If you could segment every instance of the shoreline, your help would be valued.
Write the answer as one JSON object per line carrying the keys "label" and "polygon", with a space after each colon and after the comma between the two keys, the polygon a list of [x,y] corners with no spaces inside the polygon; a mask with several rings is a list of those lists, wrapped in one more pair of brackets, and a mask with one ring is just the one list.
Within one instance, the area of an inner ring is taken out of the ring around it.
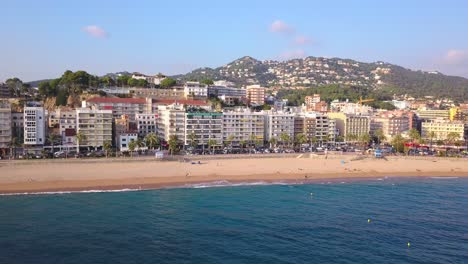
{"label": "shoreline", "polygon": [[209,158],[199,159],[202,164],[188,162],[172,161],[134,160],[127,162],[108,162],[104,160],[89,162],[24,162],[0,163],[0,194],[19,194],[73,192],[131,190],[138,190],[191,187],[202,184],[210,185],[224,182],[228,185],[242,184],[246,185],[258,183],[265,184],[303,184],[327,181],[348,181],[366,180],[387,177],[391,178],[458,177],[468,177],[468,162],[463,159],[440,159],[436,158],[414,159],[408,159],[404,157],[389,157],[385,160],[379,160],[367,157],[351,156],[333,156],[329,158],[304,155],[297,155],[289,157],[264,157],[256,159],[252,157],[246,157],[234,159],[217,159]]}
{"label": "shoreline", "polygon": [[74,187],[35,189],[24,189],[0,191],[0,196],[29,195],[56,194],[83,193],[118,192],[143,191],[171,189],[213,188],[222,187],[255,186],[282,185],[322,184],[329,184],[348,183],[368,181],[389,180],[415,180],[435,178],[443,180],[448,179],[468,178],[465,174],[454,174],[450,175],[435,173],[431,175],[417,175],[408,173],[403,175],[372,175],[361,177],[353,177],[349,178],[339,177],[326,177],[330,175],[323,175],[323,177],[312,179],[293,180],[289,179],[279,180],[267,180],[263,179],[239,181],[237,180],[222,180],[183,182],[179,184],[173,183],[151,183],[124,185],[117,183],[114,185],[98,185],[91,187]]}

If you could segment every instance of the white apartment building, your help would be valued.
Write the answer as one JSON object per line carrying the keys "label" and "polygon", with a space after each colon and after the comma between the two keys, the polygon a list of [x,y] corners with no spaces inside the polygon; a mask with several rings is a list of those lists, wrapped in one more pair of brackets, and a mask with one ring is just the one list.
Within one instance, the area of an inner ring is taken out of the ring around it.
{"label": "white apartment building", "polygon": [[184,93],[185,97],[207,97],[208,93],[208,86],[203,84],[201,84],[198,82],[186,82],[184,85]]}
{"label": "white apartment building", "polygon": [[208,147],[208,140],[214,140],[218,146],[221,146],[223,142],[223,114],[219,112],[209,112],[205,111],[197,112],[190,112],[190,111],[185,114],[185,130],[184,145],[192,145],[192,134],[195,139],[195,143],[199,146]]}
{"label": "white apartment building", "polygon": [[80,146],[87,147],[102,147],[106,141],[112,142],[112,110],[97,110],[86,108],[81,108],[76,110],[76,124],[77,134],[81,132],[84,136],[84,140],[78,142]]}
{"label": "white apartment building", "polygon": [[213,96],[222,96],[222,95],[235,97],[239,98],[243,98],[246,97],[247,93],[245,89],[237,88],[233,87],[219,86],[209,86],[208,89],[208,95]]}
{"label": "white apartment building", "polygon": [[365,105],[361,105],[357,103],[352,103],[347,100],[343,102],[342,102],[338,100],[335,100],[330,103],[330,110],[336,112],[340,112],[346,114],[352,115],[363,114],[367,115],[373,112],[373,108],[369,106]]}
{"label": "white apartment building", "polygon": [[156,114],[150,113],[152,114],[137,114],[136,116],[136,120],[138,135],[139,137],[143,138],[147,135],[151,133],[153,133],[157,134],[158,133],[157,126],[158,116],[157,112]]}
{"label": "white apartment building", "polygon": [[455,133],[459,136],[457,140],[464,140],[466,124],[461,121],[452,121],[441,119],[432,119],[434,120],[424,121],[421,124],[421,136],[426,139],[430,139],[431,132],[434,132],[435,136],[432,140],[445,140],[448,138],[448,134]]}
{"label": "white apartment building", "polygon": [[12,135],[12,123],[11,104],[6,101],[0,101],[0,149],[4,148],[8,148],[11,141]]}
{"label": "white apartment building", "polygon": [[[124,133],[120,135],[119,136],[118,147],[120,151],[129,151],[129,143],[133,141],[137,141],[138,139],[138,134],[136,133]],[[138,147],[134,148],[137,149],[137,148]]]}
{"label": "white apartment building", "polygon": [[231,137],[233,137],[232,145],[239,145],[239,142],[242,141],[249,142],[253,135],[257,141],[264,143],[265,133],[265,112],[252,112],[248,109],[241,109],[236,111],[227,111],[223,113],[223,141],[227,140]]}
{"label": "white apartment building", "polygon": [[281,134],[286,133],[294,141],[294,119],[295,115],[291,113],[279,112],[270,112],[272,111],[266,113],[265,118],[265,141],[269,141],[271,138],[275,138],[279,140]]}
{"label": "white apartment building", "polygon": [[176,135],[180,143],[183,143],[185,139],[185,111],[183,105],[179,104],[173,104],[171,105],[162,105],[158,106],[158,120],[157,125],[158,133],[158,137],[164,141],[168,142],[171,136]]}
{"label": "white apartment building", "polygon": [[44,145],[46,140],[45,135],[47,121],[46,116],[47,116],[46,111],[43,107],[38,104],[30,104],[24,107],[24,145]]}
{"label": "white apartment building", "polygon": [[149,85],[160,85],[160,83],[164,78],[165,80],[165,76],[159,75],[152,75],[154,76],[149,75],[145,75],[140,73],[133,73],[132,76],[133,79],[137,79],[138,80],[142,79],[147,81]]}

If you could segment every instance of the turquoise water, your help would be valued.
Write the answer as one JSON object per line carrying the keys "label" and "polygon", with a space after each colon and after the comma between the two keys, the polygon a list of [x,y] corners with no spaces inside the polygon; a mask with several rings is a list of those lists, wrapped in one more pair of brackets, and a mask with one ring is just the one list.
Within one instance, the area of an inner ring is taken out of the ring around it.
{"label": "turquoise water", "polygon": [[449,179],[415,179],[395,180],[389,179],[361,182],[320,184],[168,189],[145,191],[105,193],[81,193],[46,195],[0,196],[0,263],[236,263],[468,263],[468,180],[455,178]]}

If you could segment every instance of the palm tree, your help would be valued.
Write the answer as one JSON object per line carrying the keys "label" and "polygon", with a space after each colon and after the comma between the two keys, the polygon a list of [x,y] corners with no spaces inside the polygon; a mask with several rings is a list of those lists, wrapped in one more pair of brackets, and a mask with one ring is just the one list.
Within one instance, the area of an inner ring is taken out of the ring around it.
{"label": "palm tree", "polygon": [[252,151],[252,148],[254,148],[256,144],[256,139],[257,139],[255,135],[255,134],[252,133],[249,137],[249,143]]}
{"label": "palm tree", "polygon": [[400,152],[403,151],[404,147],[405,140],[401,134],[398,134],[393,138],[391,143],[394,148],[395,148],[396,152]]}
{"label": "palm tree", "polygon": [[357,140],[357,136],[353,134],[347,134],[346,137],[346,141],[349,142],[355,142]]}
{"label": "palm tree", "polygon": [[276,145],[278,141],[275,137],[271,137],[273,138],[270,138],[269,142],[270,144],[270,148],[274,148]]}
{"label": "palm tree", "polygon": [[132,157],[133,157],[133,153],[137,146],[137,142],[133,140],[131,140],[128,145],[128,148],[130,152],[131,156]]}
{"label": "palm tree", "polygon": [[175,152],[176,152],[178,144],[178,139],[177,135],[171,135],[168,142],[169,148],[169,150],[172,156]]}
{"label": "palm tree", "polygon": [[111,141],[106,141],[105,143],[104,141],[103,148],[105,150],[106,158],[108,158],[108,154],[110,150],[111,152],[112,148],[112,144]]}
{"label": "palm tree", "polygon": [[195,149],[197,145],[197,141],[196,134],[193,132],[189,134],[188,137],[190,141],[190,144],[193,149]]}
{"label": "palm tree", "polygon": [[413,144],[418,140],[422,137],[421,136],[418,130],[413,128],[414,129],[409,130],[409,133],[408,134],[410,138],[411,139]]}
{"label": "palm tree", "polygon": [[430,139],[430,147],[432,150],[433,139],[437,136],[435,132],[434,131],[430,131],[428,135]]}
{"label": "palm tree", "polygon": [[242,150],[243,150],[245,146],[247,143],[247,141],[245,140],[241,140],[239,143]]}
{"label": "palm tree", "polygon": [[286,133],[281,133],[280,135],[280,139],[283,149],[285,144],[289,144],[289,143],[291,139],[291,137]]}
{"label": "palm tree", "polygon": [[59,138],[59,136],[58,135],[54,133],[50,133],[48,137],[48,141],[50,145],[51,144],[52,149],[52,153],[54,150],[54,146],[55,144]]}
{"label": "palm tree", "polygon": [[159,139],[155,133],[150,133],[146,135],[144,141],[145,139],[146,146],[147,146],[152,149],[155,149],[160,143]]}
{"label": "palm tree", "polygon": [[295,136],[295,141],[297,145],[298,143],[299,147],[303,144],[304,144],[308,141],[306,135],[302,133],[300,133]]}
{"label": "palm tree", "polygon": [[86,139],[86,135],[81,131],[80,131],[76,134],[75,138],[76,136],[77,146],[77,153],[79,153],[80,143],[84,140]]}
{"label": "palm tree", "polygon": [[225,143],[225,146],[230,146],[232,149],[232,143],[235,138],[235,136],[233,135],[229,135],[224,143]]}
{"label": "palm tree", "polygon": [[313,147],[317,147],[316,146],[318,142],[318,138],[315,136],[314,135],[311,139],[311,145],[312,143]]}
{"label": "palm tree", "polygon": [[145,147],[145,144],[143,140],[139,138],[136,140],[136,142],[137,150],[140,151],[141,149],[141,148]]}
{"label": "palm tree", "polygon": [[359,138],[359,140],[362,144],[363,150],[364,153],[366,149],[365,149],[367,145],[371,139],[369,134],[365,133],[366,134],[362,134]]}
{"label": "palm tree", "polygon": [[381,142],[385,140],[386,140],[385,134],[384,133],[382,129],[377,129],[374,134],[376,136],[378,145],[380,146]]}
{"label": "palm tree", "polygon": [[[451,132],[447,134],[447,138],[446,139],[447,145],[453,146],[451,145],[453,145],[455,141],[457,141],[460,137],[461,136],[457,133],[455,132]],[[447,147],[446,154],[448,151],[448,146]]]}
{"label": "palm tree", "polygon": [[12,137],[10,143],[9,142],[10,152],[10,156],[12,152],[13,154],[13,158],[16,158],[16,150],[18,146],[19,148],[20,144],[17,137]]}
{"label": "palm tree", "polygon": [[214,154],[214,147],[216,146],[217,142],[217,141],[213,139],[209,139],[207,143],[210,150],[211,148]]}

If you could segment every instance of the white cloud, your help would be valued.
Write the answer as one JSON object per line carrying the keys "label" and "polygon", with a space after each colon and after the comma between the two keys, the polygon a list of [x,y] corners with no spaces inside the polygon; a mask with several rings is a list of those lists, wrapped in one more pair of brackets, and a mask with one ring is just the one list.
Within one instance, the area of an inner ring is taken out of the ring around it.
{"label": "white cloud", "polygon": [[275,20],[270,26],[270,30],[271,32],[280,33],[294,33],[294,28],[284,22],[285,21],[279,20]]}
{"label": "white cloud", "polygon": [[298,58],[304,58],[306,55],[305,51],[302,49],[297,49],[295,50],[290,50],[286,51],[281,54],[280,53],[279,59],[282,60],[288,60]]}
{"label": "white cloud", "polygon": [[90,26],[83,27],[82,30],[83,31],[87,33],[91,36],[97,38],[107,38],[109,35],[105,30],[98,26],[94,25],[88,25]]}
{"label": "white cloud", "polygon": [[295,37],[294,42],[294,44],[299,45],[306,45],[311,43],[312,41],[309,37],[302,35]]}
{"label": "white cloud", "polygon": [[452,49],[448,51],[447,52],[444,57],[443,60],[446,64],[457,65],[468,63],[468,50],[462,50]]}

